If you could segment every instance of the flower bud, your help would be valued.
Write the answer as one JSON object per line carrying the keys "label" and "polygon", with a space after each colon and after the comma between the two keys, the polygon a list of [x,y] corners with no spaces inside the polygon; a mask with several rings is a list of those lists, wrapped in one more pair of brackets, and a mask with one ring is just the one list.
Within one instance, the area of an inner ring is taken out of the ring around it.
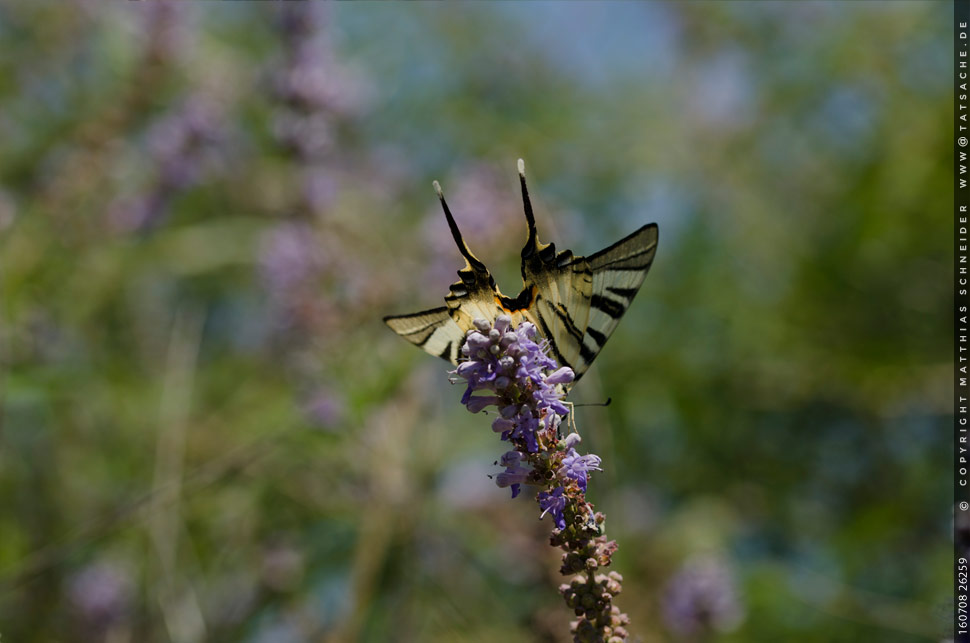
{"label": "flower bud", "polygon": [[466,404],[468,410],[473,413],[477,413],[479,412],[488,406],[496,404],[500,400],[494,396],[472,396]]}
{"label": "flower bud", "polygon": [[466,361],[459,364],[456,370],[457,375],[466,379],[481,368],[481,364],[474,361]]}
{"label": "flower bud", "polygon": [[546,376],[545,381],[549,384],[563,384],[571,382],[575,379],[575,375],[572,369],[568,367],[561,367]]}
{"label": "flower bud", "polygon": [[512,467],[517,465],[522,459],[523,455],[517,451],[507,451],[501,458],[499,464],[504,467]]}
{"label": "flower bud", "polygon": [[492,425],[492,430],[498,433],[502,433],[513,430],[515,427],[515,423],[511,420],[501,417],[494,419]]}

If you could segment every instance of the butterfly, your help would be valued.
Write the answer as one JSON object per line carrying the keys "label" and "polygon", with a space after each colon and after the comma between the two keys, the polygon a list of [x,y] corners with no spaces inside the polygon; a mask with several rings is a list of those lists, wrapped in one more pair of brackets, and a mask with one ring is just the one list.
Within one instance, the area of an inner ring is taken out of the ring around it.
{"label": "butterfly", "polygon": [[524,163],[520,158],[518,168],[529,236],[521,252],[523,289],[514,298],[502,294],[486,266],[468,249],[438,183],[434,184],[452,235],[465,262],[465,267],[458,271],[459,281],[451,285],[444,306],[410,314],[386,316],[383,320],[395,333],[431,354],[457,365],[463,341],[476,318],[493,322],[499,314],[511,315],[513,326],[527,320],[535,325],[540,336],[548,341],[552,355],[560,365],[570,367],[575,373],[574,383],[580,379],[600,352],[633,300],[653,262],[658,242],[658,227],[656,223],[646,225],[606,248],[587,257],[576,256],[568,249],[558,252],[553,243],[543,244],[538,239],[535,219],[526,183]]}

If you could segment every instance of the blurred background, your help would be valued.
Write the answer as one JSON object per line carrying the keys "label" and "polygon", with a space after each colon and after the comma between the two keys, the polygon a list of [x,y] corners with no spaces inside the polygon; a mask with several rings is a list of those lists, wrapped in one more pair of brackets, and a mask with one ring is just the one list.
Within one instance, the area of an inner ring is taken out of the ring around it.
{"label": "blurred background", "polygon": [[547,543],[550,526],[527,493],[513,501],[487,477],[504,449],[484,418],[466,413],[445,366],[390,333],[380,317],[438,306],[461,265],[430,183],[439,179],[469,243],[509,293],[519,290],[517,257],[525,235],[515,162],[524,157],[543,239],[588,255],[650,221],[660,223],[658,258],[625,320],[571,398],[613,405],[578,409],[584,450],[602,455],[605,471],[592,478],[589,497],[606,516],[625,590],[616,603],[632,616],[633,641],[940,641],[951,625],[950,347],[951,173],[950,3],[277,4],[101,3],[0,3],[0,332],[3,394],[0,451],[0,638],[12,642],[566,641],[571,615],[557,593],[559,556]]}

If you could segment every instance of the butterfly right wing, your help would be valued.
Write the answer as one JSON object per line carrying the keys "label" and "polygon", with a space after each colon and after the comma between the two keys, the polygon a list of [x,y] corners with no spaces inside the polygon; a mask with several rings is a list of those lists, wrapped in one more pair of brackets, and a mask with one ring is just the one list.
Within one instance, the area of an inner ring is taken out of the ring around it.
{"label": "butterfly right wing", "polygon": [[658,227],[656,223],[651,223],[604,249],[586,258],[592,274],[592,288],[588,323],[583,340],[584,352],[590,358],[583,360],[576,371],[577,377],[583,373],[605,344],[636,295],[653,262],[658,242]]}
{"label": "butterfly right wing", "polygon": [[535,262],[523,263],[524,281],[527,289],[531,289],[534,294],[531,305],[524,315],[535,324],[542,335],[549,340],[553,356],[560,365],[576,369],[586,358],[583,340],[588,321],[592,291],[592,274],[584,257],[574,257],[569,249],[556,254],[554,244],[548,244],[538,254],[543,257],[540,265]]}

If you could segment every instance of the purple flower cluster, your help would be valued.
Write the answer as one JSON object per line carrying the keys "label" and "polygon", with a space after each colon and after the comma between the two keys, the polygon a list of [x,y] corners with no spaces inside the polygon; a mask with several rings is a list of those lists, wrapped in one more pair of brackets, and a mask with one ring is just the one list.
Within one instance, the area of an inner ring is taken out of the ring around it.
{"label": "purple flower cluster", "polygon": [[[564,392],[561,385],[571,382],[574,377],[572,370],[566,367],[556,369],[557,363],[547,355],[547,341],[535,342],[536,328],[529,322],[522,322],[517,329],[511,329],[511,318],[507,315],[500,315],[493,326],[485,320],[475,320],[476,330],[469,331],[461,353],[468,359],[460,364],[455,373],[467,381],[467,388],[461,400],[471,412],[478,412],[491,405],[499,406],[499,416],[492,424],[493,430],[502,434],[502,439],[517,445],[524,445],[529,453],[539,452],[538,434],[543,430],[556,429],[569,410],[562,402]],[[477,391],[491,391],[494,395],[472,395]]]}
{"label": "purple flower cluster", "polygon": [[303,162],[310,165],[319,164],[335,149],[337,118],[353,116],[366,102],[368,90],[362,76],[339,62],[333,51],[327,27],[327,7],[321,3],[296,2],[283,4],[280,9],[280,31],[284,39],[284,60],[271,71],[270,87],[279,104],[273,115],[273,133],[278,142],[291,151]]}
{"label": "purple flower cluster", "polygon": [[101,634],[130,617],[134,593],[131,577],[126,570],[114,564],[105,562],[95,562],[85,567],[70,579],[67,589],[68,602],[83,626]]}
{"label": "purple flower cluster", "polygon": [[202,94],[195,94],[186,99],[182,104],[153,123],[146,135],[146,146],[155,176],[152,184],[140,192],[117,200],[109,208],[111,220],[118,229],[147,231],[159,226],[168,214],[176,196],[202,182],[208,176],[222,168],[222,149],[226,135],[220,123],[223,119],[222,108],[213,100]]}
{"label": "purple flower cluster", "polygon": [[469,411],[477,413],[490,406],[497,407],[498,413],[491,428],[514,447],[501,457],[499,464],[506,469],[495,477],[498,487],[510,487],[515,498],[524,484],[540,487],[536,497],[542,517],[549,513],[556,526],[549,542],[564,551],[561,574],[576,577],[559,588],[567,604],[579,618],[571,623],[574,641],[623,641],[627,636],[628,617],[612,604],[613,597],[620,592],[622,577],[614,572],[606,576],[594,572],[610,564],[617,545],[602,534],[605,516],[596,512],[585,498],[590,471],[600,471],[601,458],[592,454],[580,455],[575,448],[582,439],[576,432],[560,438],[560,426],[570,410],[564,402],[565,388],[576,377],[569,367],[561,367],[548,355],[548,341],[537,340],[537,330],[531,322],[523,322],[514,328],[509,315],[499,315],[493,324],[480,319],[474,321],[475,328],[468,332],[461,350],[463,357],[453,374],[468,384],[461,401]]}
{"label": "purple flower cluster", "polygon": [[663,615],[670,629],[682,635],[697,635],[703,633],[731,631],[744,619],[744,612],[733,576],[725,563],[716,558],[703,556],[687,561],[666,586],[663,601]]}

